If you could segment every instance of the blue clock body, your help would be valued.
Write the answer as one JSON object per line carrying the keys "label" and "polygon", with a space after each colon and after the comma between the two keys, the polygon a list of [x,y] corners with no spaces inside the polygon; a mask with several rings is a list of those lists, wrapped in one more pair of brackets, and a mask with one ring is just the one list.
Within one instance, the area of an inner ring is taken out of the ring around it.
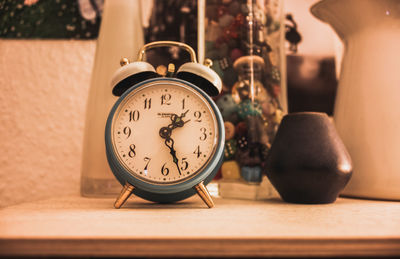
{"label": "blue clock body", "polygon": [[[150,201],[165,203],[169,203],[182,200],[196,194],[195,186],[202,182],[206,185],[213,179],[220,167],[223,161],[224,143],[225,137],[224,124],[222,116],[216,105],[210,96],[197,86],[183,79],[159,77],[145,80],[132,86],[121,95],[110,111],[106,124],[105,133],[105,142],[107,159],[112,172],[121,185],[128,183],[134,186],[133,194]],[[139,90],[142,86],[151,87],[151,85],[156,83],[171,84],[182,84],[191,88],[203,97],[209,104],[215,116],[218,133],[218,138],[215,144],[215,151],[210,158],[205,166],[203,167],[191,177],[171,184],[155,184],[136,177],[125,168],[120,160],[114,148],[114,144],[112,138],[112,127],[113,119],[119,106],[129,95],[132,91]]]}

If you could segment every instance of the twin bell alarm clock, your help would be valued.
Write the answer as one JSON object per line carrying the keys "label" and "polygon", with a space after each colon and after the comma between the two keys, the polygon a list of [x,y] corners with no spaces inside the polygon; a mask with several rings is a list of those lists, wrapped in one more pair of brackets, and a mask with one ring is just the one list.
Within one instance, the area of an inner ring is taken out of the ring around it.
{"label": "twin bell alarm clock", "polygon": [[[156,202],[165,203],[180,201],[197,193],[210,209],[214,205],[206,186],[215,176],[223,160],[224,142],[224,126],[222,117],[216,105],[210,97],[220,94],[222,86],[221,80],[215,72],[207,66],[197,63],[194,50],[189,46],[183,43],[167,41],[160,41],[144,45],[139,52],[138,61],[130,63],[126,58],[121,60],[121,67],[117,70],[112,79],[113,94],[120,97],[110,111],[106,125],[105,134],[106,153],[109,165],[114,175],[124,188],[114,204],[115,208],[120,208],[132,193],[144,199]],[[190,55],[192,61],[181,65],[176,72],[173,64],[169,64],[167,76],[158,74],[152,65],[143,61],[145,53],[149,49],[159,47],[178,47],[187,51]]]}

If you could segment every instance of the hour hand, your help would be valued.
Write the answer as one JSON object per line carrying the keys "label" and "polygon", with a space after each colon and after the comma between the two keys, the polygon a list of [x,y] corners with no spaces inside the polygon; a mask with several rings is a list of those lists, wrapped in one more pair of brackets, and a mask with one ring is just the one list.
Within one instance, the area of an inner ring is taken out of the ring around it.
{"label": "hour hand", "polygon": [[[190,120],[190,119],[186,121],[183,121],[183,119],[189,111],[190,110],[187,110],[178,117],[178,116],[173,120],[173,124],[177,127],[183,127],[185,123],[189,122]],[[172,117],[171,118],[172,120]]]}
{"label": "hour hand", "polygon": [[180,118],[182,118],[186,116],[186,115],[189,111],[189,109],[187,110],[183,113],[181,114]]}

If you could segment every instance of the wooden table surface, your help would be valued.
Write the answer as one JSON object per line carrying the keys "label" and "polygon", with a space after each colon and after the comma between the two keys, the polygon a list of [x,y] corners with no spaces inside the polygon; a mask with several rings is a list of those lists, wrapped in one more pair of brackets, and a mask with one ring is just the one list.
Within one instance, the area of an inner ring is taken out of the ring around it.
{"label": "wooden table surface", "polygon": [[118,210],[113,208],[114,199],[101,199],[77,197],[64,197],[12,206],[0,210],[0,255],[34,256],[40,255],[123,256],[354,256],[377,255],[400,255],[400,202],[377,201],[341,198],[331,205],[299,205],[285,203],[278,199],[259,201],[247,201],[223,199],[215,199],[215,207],[209,210],[197,196],[180,203],[164,205],[147,202],[138,198],[130,199],[124,207]]}

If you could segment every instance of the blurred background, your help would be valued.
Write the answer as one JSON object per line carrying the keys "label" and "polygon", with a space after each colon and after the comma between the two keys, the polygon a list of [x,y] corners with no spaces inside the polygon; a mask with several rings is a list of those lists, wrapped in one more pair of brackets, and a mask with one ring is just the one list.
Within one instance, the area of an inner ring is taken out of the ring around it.
{"label": "blurred background", "polygon": [[[96,49],[96,42],[99,32],[104,4],[102,0],[0,0],[0,144],[0,207],[61,195],[78,195],[82,158],[83,137],[87,102]],[[332,114],[340,63],[342,47],[331,29],[311,15],[309,9],[317,0],[284,0],[284,13],[289,14],[285,20],[286,30],[287,78],[288,106],[289,112],[306,111],[318,111]],[[197,0],[159,0],[149,1],[143,0],[141,4],[142,12],[142,25],[146,42],[158,40],[172,40],[186,42],[197,50]]]}

